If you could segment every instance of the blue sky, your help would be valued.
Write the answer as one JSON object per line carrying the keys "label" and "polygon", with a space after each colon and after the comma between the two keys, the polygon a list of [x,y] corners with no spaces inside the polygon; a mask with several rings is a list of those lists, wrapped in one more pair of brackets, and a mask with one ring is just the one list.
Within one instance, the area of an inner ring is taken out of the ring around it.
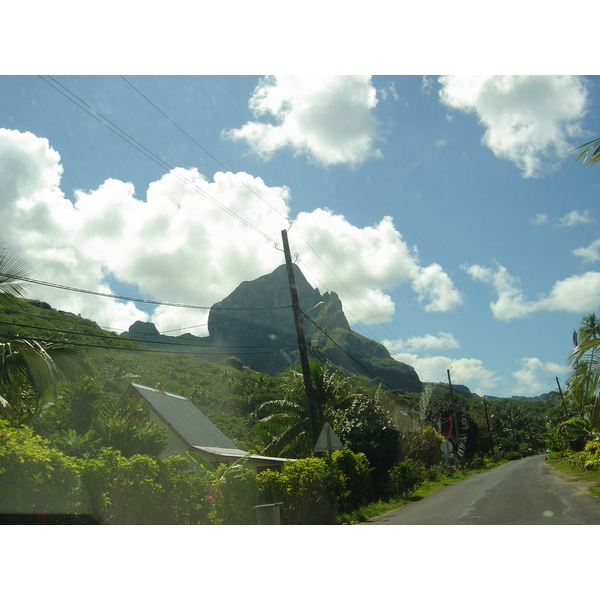
{"label": "blue sky", "polygon": [[[3,230],[6,244],[29,261],[31,278],[89,290],[208,307],[244,281],[259,277],[283,263],[280,231],[290,226],[289,241],[308,280],[322,291],[337,291],[354,330],[385,344],[398,359],[414,366],[423,381],[443,381],[449,368],[453,380],[483,395],[535,395],[556,389],[555,376],[565,382],[572,333],[583,316],[600,305],[599,167],[583,168],[567,151],[598,135],[599,77],[560,76],[253,76],[64,76],[0,76],[0,217],[12,226]],[[96,321],[99,325],[123,331],[136,319],[151,319],[161,331],[206,335],[206,311],[161,306],[157,308],[32,285],[27,294]],[[156,157],[158,164],[69,100],[86,103]]]}

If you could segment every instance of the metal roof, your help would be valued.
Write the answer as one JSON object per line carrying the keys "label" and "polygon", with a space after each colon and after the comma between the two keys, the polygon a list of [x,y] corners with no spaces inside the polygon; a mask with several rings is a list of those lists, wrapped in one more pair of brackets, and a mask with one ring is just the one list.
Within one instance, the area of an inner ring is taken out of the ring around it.
{"label": "metal roof", "polygon": [[178,435],[190,446],[206,446],[216,448],[226,448],[240,451],[233,442],[226,437],[191,401],[183,397],[137,384],[130,383],[131,388],[140,396],[148,401],[159,417]]}
{"label": "metal roof", "polygon": [[248,455],[248,459],[252,459],[267,462],[294,462],[295,459],[284,458],[280,457],[274,457],[252,454],[249,453],[242,450],[234,449],[227,449],[219,447],[193,446],[198,450],[205,452],[205,453],[226,458],[234,458],[238,459]]}

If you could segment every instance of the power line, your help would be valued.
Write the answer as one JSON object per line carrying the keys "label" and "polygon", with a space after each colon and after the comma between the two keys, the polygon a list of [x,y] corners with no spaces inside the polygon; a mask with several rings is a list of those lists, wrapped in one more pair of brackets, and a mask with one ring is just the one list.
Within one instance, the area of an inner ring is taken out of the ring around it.
{"label": "power line", "polygon": [[[92,344],[82,343],[66,340],[49,339],[34,337],[9,334],[2,334],[2,338],[17,340],[34,341],[44,343],[59,343],[68,346],[83,347],[99,349],[141,352],[187,355],[200,357],[210,355],[225,355],[227,356],[231,354],[231,348],[237,348],[237,346],[218,346],[221,348],[230,348],[227,352],[224,351],[196,352],[161,350],[150,348],[129,347]],[[247,356],[277,353],[281,352],[284,347],[277,347],[265,346],[269,350],[264,350],[249,352],[238,352],[239,356]],[[247,348],[251,349],[256,347],[249,346]],[[132,342],[136,340],[126,340]],[[292,349],[297,346],[291,346]]]}
{"label": "power line", "polygon": [[[233,172],[213,155],[174,121],[162,110],[144,94],[125,77],[121,75],[120,77],[141,96],[159,112],[174,126],[178,129],[213,160],[226,171],[233,174]],[[265,200],[264,198],[253,189],[241,181],[242,185],[246,188],[291,225],[291,221],[286,216],[282,214]]]}
{"label": "power line", "polygon": [[[225,348],[258,349],[262,348],[277,349],[293,349],[298,346],[294,344],[282,345],[248,345],[208,344],[195,344],[183,341],[164,341],[154,340],[147,342],[142,341],[136,338],[125,338],[119,337],[113,341],[121,341],[139,343],[145,343],[166,345],[192,347],[190,346],[204,347],[208,349],[217,348]],[[22,328],[32,329],[65,335],[70,335],[100,338],[106,340],[108,336],[97,333],[91,333],[63,330],[19,323],[0,321],[0,325],[7,325]],[[63,341],[61,340],[52,340],[55,341]]]}
{"label": "power line", "polygon": [[271,237],[250,223],[242,217],[224,205],[184,176],[174,168],[124,131],[103,115],[51,76],[47,76],[74,98],[72,98],[66,94],[44,78],[40,76],[40,79],[52,87],[77,106],[143,154],[184,183],[186,185],[213,203],[231,216],[256,232],[272,243],[276,249],[279,249],[279,243]]}
{"label": "power line", "polygon": [[[17,277],[13,275],[4,273],[0,273],[0,277],[8,277],[16,281],[21,281],[38,285],[46,286],[68,291],[130,301],[137,303],[142,303],[183,308],[206,310],[211,310],[212,307],[173,303],[144,299],[91,291],[55,283],[38,280],[22,276]],[[291,305],[276,307],[260,307],[250,308],[218,307],[218,310],[274,310],[287,308],[291,308]]]}

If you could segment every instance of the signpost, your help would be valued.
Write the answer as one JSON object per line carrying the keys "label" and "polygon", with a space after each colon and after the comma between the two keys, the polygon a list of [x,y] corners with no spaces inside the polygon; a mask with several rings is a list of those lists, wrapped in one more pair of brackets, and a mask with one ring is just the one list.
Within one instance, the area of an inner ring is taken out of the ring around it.
{"label": "signpost", "polygon": [[453,452],[453,444],[449,441],[445,441],[441,443],[440,448],[443,454],[443,458],[446,463],[452,462],[451,461],[453,457],[452,450]]}

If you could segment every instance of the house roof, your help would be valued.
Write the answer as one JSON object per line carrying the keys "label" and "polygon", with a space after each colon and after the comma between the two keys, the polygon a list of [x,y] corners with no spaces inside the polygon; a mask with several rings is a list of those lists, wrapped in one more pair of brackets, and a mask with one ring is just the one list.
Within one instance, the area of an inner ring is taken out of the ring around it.
{"label": "house roof", "polygon": [[159,417],[180,437],[191,446],[199,446],[233,450],[245,454],[212,423],[191,401],[181,396],[157,390],[139,384],[129,383],[135,393],[148,401]]}
{"label": "house roof", "polygon": [[[225,458],[232,458],[239,459],[249,454],[243,450],[217,447],[194,446],[194,448],[208,454]],[[293,462],[296,460],[294,459],[285,458],[279,457],[271,457],[253,454],[250,454],[247,458],[264,462],[278,463]]]}

